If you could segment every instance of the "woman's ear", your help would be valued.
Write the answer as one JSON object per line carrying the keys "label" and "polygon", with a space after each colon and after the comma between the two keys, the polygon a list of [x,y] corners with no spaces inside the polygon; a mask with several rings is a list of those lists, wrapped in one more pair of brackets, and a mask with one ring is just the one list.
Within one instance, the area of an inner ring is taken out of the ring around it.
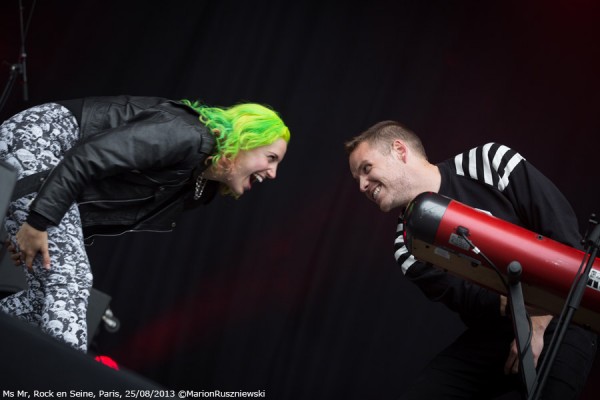
{"label": "woman's ear", "polygon": [[223,173],[228,173],[232,171],[235,163],[232,159],[225,157],[221,157],[217,162],[215,166],[219,170]]}

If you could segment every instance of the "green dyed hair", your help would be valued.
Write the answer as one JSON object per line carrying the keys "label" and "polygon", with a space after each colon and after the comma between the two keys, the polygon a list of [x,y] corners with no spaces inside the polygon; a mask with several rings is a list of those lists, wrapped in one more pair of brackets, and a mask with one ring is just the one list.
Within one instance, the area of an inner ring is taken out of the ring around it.
{"label": "green dyed hair", "polygon": [[254,103],[243,103],[227,108],[211,107],[204,105],[197,101],[182,100],[182,102],[190,107],[200,114],[199,120],[212,131],[216,139],[217,152],[212,159],[213,164],[217,163],[221,158],[234,159],[240,150],[248,150],[271,144],[281,137],[287,143],[290,139],[290,131],[275,111],[265,106]]}

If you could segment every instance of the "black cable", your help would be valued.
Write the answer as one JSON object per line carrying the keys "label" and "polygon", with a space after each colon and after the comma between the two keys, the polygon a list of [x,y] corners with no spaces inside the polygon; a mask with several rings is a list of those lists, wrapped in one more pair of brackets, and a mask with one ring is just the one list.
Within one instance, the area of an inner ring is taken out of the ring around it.
{"label": "black cable", "polygon": [[476,246],[473,243],[468,237],[468,229],[461,226],[459,226],[456,231],[469,245],[474,253],[480,255],[498,275],[508,293],[509,287],[508,283],[501,272],[493,262]]}
{"label": "black cable", "polygon": [[[496,265],[487,257],[483,251],[482,251],[476,246],[473,243],[468,237],[468,229],[464,227],[460,226],[455,230],[469,245],[474,253],[480,255],[486,262],[496,273],[500,279],[505,288],[508,297],[508,293],[510,293],[510,288],[508,283],[504,276]],[[522,367],[523,364],[523,356],[529,348],[531,344],[532,338],[532,334],[533,330],[532,323],[529,313],[525,313],[529,327],[528,337],[523,349],[521,349],[519,356]]]}
{"label": "black cable", "polygon": [[31,21],[33,13],[36,3],[37,0],[33,0],[30,11],[25,27],[23,35],[23,41],[24,41],[27,35]]}
{"label": "black cable", "polygon": [[1,111],[11,91],[15,81],[18,71],[16,71],[16,66],[12,65],[11,68],[9,79],[0,98],[0,111]]}

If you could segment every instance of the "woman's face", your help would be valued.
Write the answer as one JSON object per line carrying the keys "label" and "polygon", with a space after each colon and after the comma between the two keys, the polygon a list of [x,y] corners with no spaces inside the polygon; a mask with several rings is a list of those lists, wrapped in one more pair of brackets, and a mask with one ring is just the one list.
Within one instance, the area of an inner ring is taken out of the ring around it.
{"label": "woman's face", "polygon": [[225,174],[225,183],[237,197],[241,195],[247,190],[250,190],[253,183],[258,183],[263,182],[266,178],[275,179],[278,165],[284,158],[287,148],[287,144],[284,139],[279,138],[270,145],[260,147],[249,150],[241,150],[232,162],[230,167]]}

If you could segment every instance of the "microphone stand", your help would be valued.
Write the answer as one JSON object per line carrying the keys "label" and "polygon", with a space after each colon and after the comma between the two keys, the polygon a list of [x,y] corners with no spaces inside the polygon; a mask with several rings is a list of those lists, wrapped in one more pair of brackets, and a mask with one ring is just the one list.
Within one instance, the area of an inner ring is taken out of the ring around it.
{"label": "microphone stand", "polygon": [[586,246],[586,252],[583,260],[585,261],[588,254],[587,263],[583,273],[575,277],[574,285],[566,300],[565,307],[561,313],[557,325],[556,330],[549,345],[546,357],[540,367],[540,372],[535,381],[531,395],[528,399],[533,400],[538,399],[548,376],[550,368],[556,356],[558,349],[561,344],[567,329],[574,315],[578,308],[586,288],[587,281],[599,249],[600,245],[600,224],[597,223],[585,240]]}
{"label": "microphone stand", "polygon": [[28,83],[26,63],[27,55],[25,48],[25,40],[27,31],[35,3],[33,3],[28,20],[27,27],[25,27],[23,19],[23,7],[22,0],[19,0],[20,39],[20,48],[18,62],[10,66],[10,70],[9,79],[0,97],[0,112],[2,109],[11,92],[18,75],[22,75],[23,95],[23,99],[26,103],[29,99],[28,92]]}
{"label": "microphone stand", "polygon": [[26,64],[27,54],[25,48],[25,32],[23,20],[23,9],[22,0],[19,0],[19,8],[20,30],[21,45],[20,50],[20,58],[19,56],[21,66],[20,71],[22,76],[23,92],[23,99],[26,103],[28,100],[28,88],[27,71]]}

